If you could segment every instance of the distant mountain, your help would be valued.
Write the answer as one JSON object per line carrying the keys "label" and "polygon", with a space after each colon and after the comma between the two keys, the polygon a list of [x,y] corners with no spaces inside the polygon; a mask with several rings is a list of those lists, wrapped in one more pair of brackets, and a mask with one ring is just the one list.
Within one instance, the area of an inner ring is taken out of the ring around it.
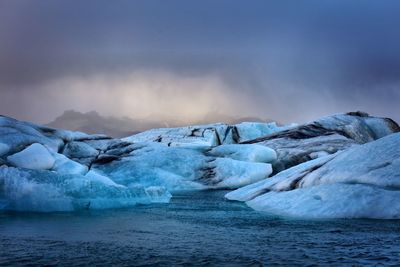
{"label": "distant mountain", "polygon": [[261,122],[268,122],[256,117],[247,117],[239,118],[217,113],[209,113],[205,115],[203,119],[195,121],[189,121],[181,118],[177,119],[168,117],[164,115],[158,115],[154,114],[142,119],[134,119],[127,117],[120,118],[103,116],[95,111],[84,113],[72,110],[68,110],[47,125],[51,127],[66,129],[74,131],[79,131],[91,134],[101,133],[116,138],[124,137],[147,130],[156,128],[175,127],[191,124],[206,124],[220,122],[231,124],[236,124],[244,121]]}
{"label": "distant mountain", "polygon": [[100,133],[108,135],[116,138],[128,136],[140,132],[150,129],[155,128],[166,127],[165,123],[146,120],[132,119],[127,117],[119,118],[102,116],[95,111],[84,113],[71,110],[68,110],[47,125],[51,127],[66,129],[74,131],[79,131],[91,134]]}

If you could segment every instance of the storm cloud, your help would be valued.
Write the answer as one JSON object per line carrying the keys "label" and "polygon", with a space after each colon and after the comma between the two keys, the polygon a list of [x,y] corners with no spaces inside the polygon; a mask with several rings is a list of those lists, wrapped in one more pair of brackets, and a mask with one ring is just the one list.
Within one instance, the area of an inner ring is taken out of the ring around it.
{"label": "storm cloud", "polygon": [[140,117],[157,114],[197,119],[211,111],[237,116],[256,116],[286,122],[294,121],[301,122],[332,113],[360,110],[400,120],[398,104],[400,100],[400,34],[398,30],[400,2],[396,1],[240,1],[177,1],[71,1],[45,0],[39,1],[5,0],[0,2],[0,113],[23,119],[46,123],[67,109],[85,111],[96,110],[105,115]]}

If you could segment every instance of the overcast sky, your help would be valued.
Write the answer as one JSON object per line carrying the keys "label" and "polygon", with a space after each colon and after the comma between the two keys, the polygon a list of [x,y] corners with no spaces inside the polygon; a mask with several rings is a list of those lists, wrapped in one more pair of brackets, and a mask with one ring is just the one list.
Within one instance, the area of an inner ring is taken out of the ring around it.
{"label": "overcast sky", "polygon": [[303,122],[333,113],[359,110],[400,120],[400,15],[400,1],[378,0],[293,1],[203,0],[84,1],[32,0],[1,0],[0,5],[0,113],[21,119],[44,123],[50,121],[67,109],[82,111],[96,110],[104,115],[139,117],[158,115],[197,119],[208,113],[220,113],[238,116],[255,116],[286,122]]}

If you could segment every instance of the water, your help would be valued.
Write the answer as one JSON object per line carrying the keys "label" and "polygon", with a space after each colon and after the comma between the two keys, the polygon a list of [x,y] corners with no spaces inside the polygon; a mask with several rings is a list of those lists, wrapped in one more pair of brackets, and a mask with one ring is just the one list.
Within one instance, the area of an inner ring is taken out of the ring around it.
{"label": "water", "polygon": [[224,191],[205,191],[179,194],[173,198],[171,203],[137,207],[133,209],[97,211],[88,211],[76,213],[39,214],[25,213],[0,213],[0,265],[60,265],[64,266],[79,265],[84,266],[103,265],[107,266],[118,265],[130,266],[143,265],[157,265],[164,266],[179,265],[188,266],[193,265],[216,266],[226,265],[239,266],[287,265],[287,266],[316,264],[323,265],[385,265],[392,266],[400,263],[400,221],[360,220],[330,220],[306,221],[277,218],[253,211],[241,203],[223,200]]}

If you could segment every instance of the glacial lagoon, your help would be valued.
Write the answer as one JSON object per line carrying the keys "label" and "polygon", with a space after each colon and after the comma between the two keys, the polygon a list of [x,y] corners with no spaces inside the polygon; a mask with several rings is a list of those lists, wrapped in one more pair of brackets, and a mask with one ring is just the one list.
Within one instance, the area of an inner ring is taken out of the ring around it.
{"label": "glacial lagoon", "polygon": [[178,265],[189,266],[193,265],[204,266],[216,265],[245,266],[264,266],[269,265],[292,266],[301,266],[314,264],[325,265],[381,265],[393,266],[400,263],[400,220],[347,219],[323,220],[301,220],[278,217],[252,210],[243,203],[223,199],[228,190],[211,191],[207,190],[175,193],[170,203],[142,205],[127,209],[91,210],[75,212],[47,213],[38,213],[4,212],[0,213],[0,265],[26,266],[33,265],[86,266],[101,265],[111,266],[116,264],[124,266],[171,266]]}

